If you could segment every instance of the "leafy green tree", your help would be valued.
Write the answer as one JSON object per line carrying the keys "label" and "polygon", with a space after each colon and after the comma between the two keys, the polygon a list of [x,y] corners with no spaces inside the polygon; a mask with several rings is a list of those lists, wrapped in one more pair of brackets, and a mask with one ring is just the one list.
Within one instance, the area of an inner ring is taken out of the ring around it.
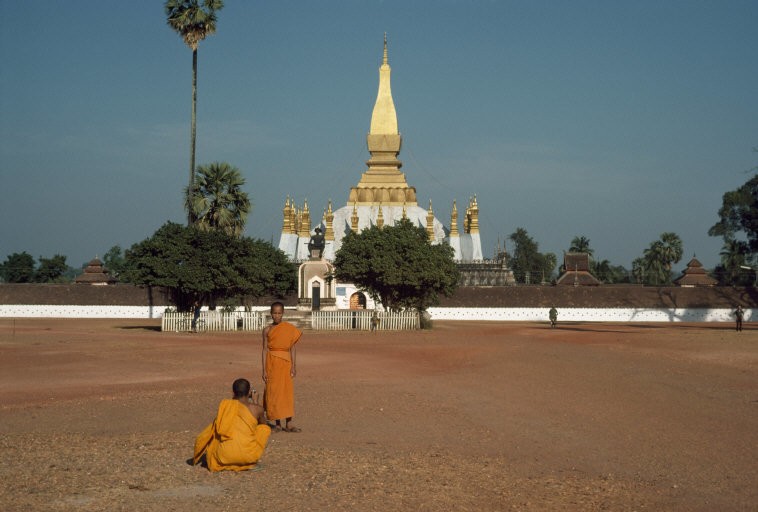
{"label": "leafy green tree", "polygon": [[206,166],[199,166],[193,188],[186,191],[185,206],[199,227],[205,229],[219,229],[230,235],[238,235],[242,234],[251,205],[248,195],[241,188],[245,181],[238,169],[227,163],[215,162]]}
{"label": "leafy green tree", "polygon": [[572,239],[570,249],[569,247],[569,252],[586,253],[590,255],[591,258],[594,253],[594,250],[590,248],[590,240],[583,236],[577,236]]}
{"label": "leafy green tree", "polygon": [[758,173],[740,187],[723,195],[722,205],[718,212],[719,221],[710,228],[708,232],[709,236],[719,236],[723,238],[725,245],[734,240],[742,239],[746,244],[739,249],[746,249],[745,256],[749,261],[753,261],[758,253]]}
{"label": "leafy green tree", "polygon": [[34,280],[39,283],[44,283],[67,282],[66,274],[69,270],[69,267],[66,262],[66,256],[57,254],[50,258],[39,257],[39,266],[35,273]]}
{"label": "leafy green tree", "polygon": [[3,281],[7,283],[29,283],[34,281],[35,267],[35,263],[34,258],[25,251],[21,253],[14,253],[7,256],[6,260],[0,268],[0,275],[2,275]]}
{"label": "leafy green tree", "polygon": [[555,254],[551,253],[540,253],[538,243],[532,239],[524,228],[517,228],[515,232],[508,237],[513,243],[513,255],[508,258],[512,271],[517,282],[522,283],[534,283],[550,279],[557,264],[557,258]]}
{"label": "leafy green tree", "polygon": [[748,256],[750,252],[747,243],[742,240],[731,239],[725,242],[720,253],[721,260],[719,265],[717,265],[714,272],[719,283],[724,285],[745,286],[754,282],[750,271],[746,272],[743,266],[749,266]]}
{"label": "leafy green tree", "polygon": [[665,285],[671,283],[672,271],[672,265],[680,261],[683,253],[682,242],[679,236],[672,232],[665,232],[660,235],[659,240],[652,242],[649,248],[644,251],[642,264],[644,268],[645,284],[654,285]]}
{"label": "leafy green tree", "polygon": [[188,311],[195,300],[213,305],[217,302],[232,298],[241,302],[247,297],[258,297],[268,294],[280,296],[295,288],[296,270],[284,253],[265,242],[244,237],[231,236],[221,231],[214,230],[208,231],[192,226],[185,227],[175,223],[167,222],[153,236],[132,246],[126,253],[126,266],[123,272],[125,280],[138,285],[164,287],[168,290],[172,302],[182,311]]}
{"label": "leafy green tree", "polygon": [[450,296],[457,287],[459,275],[454,259],[453,249],[445,244],[431,244],[424,228],[415,226],[406,218],[391,226],[378,227],[373,226],[358,233],[350,232],[343,238],[341,247],[334,257],[335,277],[340,281],[353,283],[362,288],[375,300],[379,300],[385,308],[392,310],[411,309],[422,311],[437,303],[440,295]]}
{"label": "leafy green tree", "polygon": [[645,272],[646,268],[645,260],[643,257],[639,257],[632,261],[632,272],[633,278],[635,283],[640,284],[644,284],[646,280]]}
{"label": "leafy green tree", "polygon": [[[200,0],[167,0],[164,6],[168,25],[178,33],[192,50],[192,64],[193,68],[192,81],[191,141],[189,183],[188,188],[192,191],[195,169],[196,137],[197,72],[197,55],[199,43],[208,36],[216,32],[217,12],[223,8],[223,0],[202,0],[202,6]],[[188,224],[193,223],[192,212],[188,211]]]}
{"label": "leafy green tree", "polygon": [[125,266],[125,256],[120,245],[114,245],[103,255],[103,264],[111,276],[118,278]]}

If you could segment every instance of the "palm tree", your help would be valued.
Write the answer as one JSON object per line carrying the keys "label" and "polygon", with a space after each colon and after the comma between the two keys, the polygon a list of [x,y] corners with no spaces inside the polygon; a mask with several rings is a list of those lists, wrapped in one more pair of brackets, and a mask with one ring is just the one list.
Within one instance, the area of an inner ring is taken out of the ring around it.
{"label": "palm tree", "polygon": [[592,256],[594,252],[594,250],[590,248],[590,240],[583,236],[575,236],[572,240],[569,252],[586,253]]}
{"label": "palm tree", "polygon": [[198,166],[192,189],[188,188],[186,192],[185,205],[190,216],[195,219],[195,224],[204,229],[219,229],[230,235],[242,235],[247,217],[251,209],[251,204],[247,194],[241,188],[245,181],[238,169],[227,163],[215,162],[206,166]]}
{"label": "palm tree", "polygon": [[682,242],[678,235],[672,232],[665,232],[660,235],[660,239],[653,242],[648,249],[645,249],[644,254],[645,267],[652,284],[666,284],[670,282],[672,264],[680,262],[683,253]]}
{"label": "palm tree", "polygon": [[[191,129],[191,151],[189,181],[189,189],[192,189],[195,172],[196,128],[197,72],[197,49],[200,42],[207,36],[216,32],[216,11],[223,9],[223,0],[203,0],[201,7],[199,0],[167,0],[164,6],[168,25],[176,31],[193,51],[193,71]],[[188,224],[193,224],[192,212],[188,210]]]}

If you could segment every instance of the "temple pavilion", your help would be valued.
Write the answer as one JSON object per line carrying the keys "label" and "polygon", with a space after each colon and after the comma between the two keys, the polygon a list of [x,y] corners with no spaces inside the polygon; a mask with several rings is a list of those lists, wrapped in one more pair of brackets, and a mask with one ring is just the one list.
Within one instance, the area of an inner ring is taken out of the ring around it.
{"label": "temple pavilion", "polygon": [[387,38],[385,33],[382,62],[379,71],[379,84],[377,98],[373,109],[367,141],[370,158],[358,184],[350,189],[345,206],[334,210],[331,200],[323,211],[322,218],[312,223],[311,212],[306,199],[301,206],[288,196],[283,209],[283,223],[279,247],[291,260],[304,260],[308,258],[308,242],[318,226],[325,238],[324,259],[331,261],[340,247],[342,238],[350,231],[359,231],[371,226],[391,225],[405,217],[418,226],[424,227],[431,243],[447,243],[454,248],[455,259],[461,262],[482,261],[482,252],[479,228],[479,207],[475,196],[470,197],[462,213],[463,231],[458,230],[459,211],[455,199],[452,202],[448,226],[436,218],[430,199],[427,210],[418,205],[416,188],[409,185],[401,169],[402,163],[398,158],[402,144],[390,82],[391,69],[388,60]]}

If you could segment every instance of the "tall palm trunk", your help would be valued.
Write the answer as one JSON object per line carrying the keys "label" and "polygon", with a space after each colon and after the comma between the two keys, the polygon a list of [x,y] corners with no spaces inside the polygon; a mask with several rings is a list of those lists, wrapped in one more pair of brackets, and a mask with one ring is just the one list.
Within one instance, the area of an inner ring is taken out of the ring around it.
{"label": "tall palm trunk", "polygon": [[[191,156],[190,161],[189,184],[188,192],[191,194],[194,187],[195,165],[196,143],[196,111],[197,89],[197,48],[193,48],[193,72],[192,95],[191,128]],[[192,225],[195,220],[191,209],[188,209],[188,225]]]}

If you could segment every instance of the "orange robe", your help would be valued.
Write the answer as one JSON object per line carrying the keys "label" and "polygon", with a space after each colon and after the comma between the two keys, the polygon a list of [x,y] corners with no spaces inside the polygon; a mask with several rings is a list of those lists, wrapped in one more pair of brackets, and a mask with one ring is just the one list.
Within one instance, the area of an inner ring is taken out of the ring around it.
{"label": "orange robe", "polygon": [[299,340],[301,336],[301,331],[291,324],[286,322],[271,326],[268,332],[267,341],[266,370],[267,380],[265,390],[264,402],[267,418],[271,420],[279,420],[294,417],[294,389],[293,380],[290,373],[292,364],[290,350]]}
{"label": "orange robe", "polygon": [[259,425],[248,407],[236,399],[225,399],[220,403],[216,419],[204,429],[196,438],[194,449],[194,464],[197,464],[205,452],[208,469],[212,471],[219,471],[226,470],[239,471],[252,468],[262,455],[272,430],[266,425]]}

